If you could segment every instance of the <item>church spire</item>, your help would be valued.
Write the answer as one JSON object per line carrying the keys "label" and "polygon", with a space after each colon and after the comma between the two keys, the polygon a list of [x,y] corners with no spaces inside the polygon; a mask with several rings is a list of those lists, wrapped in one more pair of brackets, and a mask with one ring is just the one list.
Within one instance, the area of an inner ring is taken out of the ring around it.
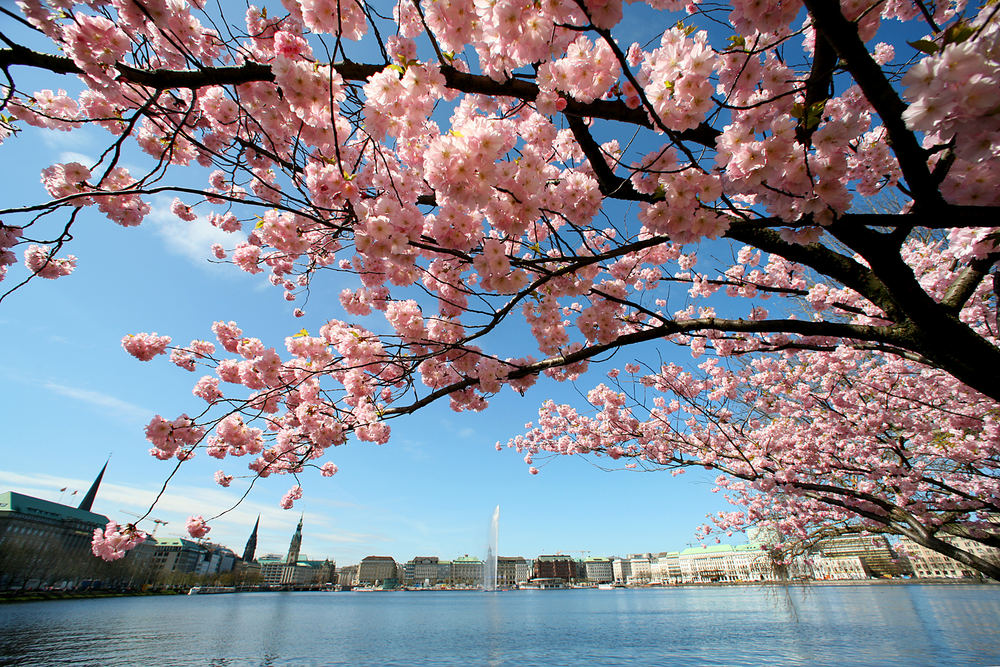
{"label": "church spire", "polygon": [[109,457],[78,507],[79,510],[92,511],[92,507],[95,500],[97,492],[101,482],[110,458]]}
{"label": "church spire", "polygon": [[250,562],[254,560],[257,542],[260,514],[258,516],[252,532],[246,544],[242,559],[245,562]]}
{"label": "church spire", "polygon": [[288,554],[286,558],[286,563],[291,564],[295,564],[299,559],[302,537],[303,515],[300,515],[300,519],[298,525],[290,543]]}

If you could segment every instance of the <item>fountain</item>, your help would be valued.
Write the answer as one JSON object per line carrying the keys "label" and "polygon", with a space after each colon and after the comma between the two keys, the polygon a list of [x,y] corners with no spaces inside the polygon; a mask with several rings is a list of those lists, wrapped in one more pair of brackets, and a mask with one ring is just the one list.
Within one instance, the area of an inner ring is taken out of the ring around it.
{"label": "fountain", "polygon": [[499,520],[500,506],[497,505],[492,515],[489,532],[487,550],[483,570],[483,589],[486,591],[493,591],[497,590],[498,573],[498,524]]}

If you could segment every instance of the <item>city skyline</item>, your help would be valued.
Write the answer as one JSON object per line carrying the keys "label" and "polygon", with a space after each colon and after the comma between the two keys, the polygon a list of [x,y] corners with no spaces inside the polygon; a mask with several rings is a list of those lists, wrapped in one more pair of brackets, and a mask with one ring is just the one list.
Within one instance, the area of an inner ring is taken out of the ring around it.
{"label": "city skyline", "polygon": [[[414,555],[440,553],[485,557],[489,522],[489,507],[481,517],[474,516],[467,522],[469,534],[462,536],[456,528],[431,534],[451,535],[450,548],[436,543],[431,538],[417,539],[407,535],[372,535],[372,541],[364,541],[364,535],[338,535],[329,516],[319,510],[301,509],[305,523],[301,551],[311,558],[335,557],[338,562],[357,562],[367,555],[378,553],[406,560]],[[235,509],[212,523],[214,529],[205,537],[209,541],[227,546],[241,553],[259,513],[260,521],[257,554],[286,552],[300,511],[287,511],[249,497]],[[520,503],[512,502],[501,518],[499,533],[499,555],[509,555],[504,541],[512,548],[523,545],[517,553],[536,553],[577,552],[636,553],[648,551],[641,536],[633,535],[628,548],[607,549],[599,546],[611,542],[604,533],[581,534],[578,538],[561,543],[551,536],[532,549],[532,541],[524,538],[539,532],[537,524],[553,512],[521,514],[517,508]],[[170,488],[143,524],[149,534],[155,526],[158,536],[191,539],[184,529],[184,521],[197,500],[218,502],[225,491],[178,485]],[[74,506],[94,480],[85,478],[54,475],[46,473],[15,474],[0,470],[0,488]],[[154,492],[117,481],[114,458],[108,468],[94,503],[94,511],[123,522],[132,521],[142,508],[137,499],[152,498]],[[699,544],[692,534],[678,544],[678,548]],[[578,514],[571,503],[561,509],[564,515]],[[528,530],[519,530],[516,522],[522,519],[528,522]],[[331,502],[316,501],[317,505],[337,506]],[[516,537],[505,540],[505,528]],[[348,505],[346,509],[364,510],[360,507]],[[398,546],[379,549],[380,544]],[[166,523],[152,524],[154,518]]]}

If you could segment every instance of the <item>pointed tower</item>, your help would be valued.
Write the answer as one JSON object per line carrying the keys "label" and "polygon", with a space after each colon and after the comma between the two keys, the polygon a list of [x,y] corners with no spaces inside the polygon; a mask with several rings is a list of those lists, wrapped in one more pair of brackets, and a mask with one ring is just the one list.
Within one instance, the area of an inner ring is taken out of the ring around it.
{"label": "pointed tower", "polygon": [[290,543],[288,554],[286,558],[286,564],[294,564],[298,561],[300,552],[302,537],[303,515],[300,515],[300,520]]}
{"label": "pointed tower", "polygon": [[106,461],[100,472],[94,481],[78,507],[79,510],[92,511],[92,506],[95,500],[97,492],[109,461]]}
{"label": "pointed tower", "polygon": [[242,560],[246,563],[252,562],[254,559],[257,542],[259,523],[260,515],[258,515],[252,532],[246,544],[243,554]]}

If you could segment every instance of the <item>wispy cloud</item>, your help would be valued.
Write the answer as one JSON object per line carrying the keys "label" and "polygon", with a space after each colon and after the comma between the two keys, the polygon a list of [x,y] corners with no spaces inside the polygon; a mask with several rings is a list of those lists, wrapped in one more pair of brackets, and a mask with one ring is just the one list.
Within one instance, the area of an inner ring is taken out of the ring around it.
{"label": "wispy cloud", "polygon": [[52,382],[45,382],[42,387],[55,393],[105,409],[109,415],[128,418],[129,420],[149,418],[153,411],[96,390],[91,390],[59,384]]}
{"label": "wispy cloud", "polygon": [[64,132],[36,131],[35,136],[47,147],[53,151],[76,151],[85,150],[94,144],[94,134],[85,127],[72,132]]}
{"label": "wispy cloud", "polygon": [[[284,511],[275,504],[264,503],[247,498],[231,511],[210,520],[211,527],[210,540],[240,551],[259,514],[261,538],[259,553],[285,548],[297,518],[297,512]],[[214,486],[170,485],[146,520],[140,526],[151,531],[154,526],[152,518],[167,522],[158,529],[158,536],[186,536],[185,525],[188,516],[201,513],[207,519],[214,513],[227,509],[239,498],[238,491]],[[80,499],[93,480],[39,473],[20,474],[0,471],[0,490],[12,490],[44,499],[72,504]],[[344,550],[342,545],[374,545],[390,541],[383,535],[346,531],[334,525],[333,519],[324,512],[306,511],[307,526],[303,548],[316,557],[324,557]],[[99,490],[95,511],[108,515],[112,520],[131,521],[147,512],[159,492],[158,484],[152,481],[146,486],[112,483],[106,477]],[[69,494],[74,490],[79,492],[74,496]],[[61,495],[62,487],[68,490]]]}
{"label": "wispy cloud", "polygon": [[458,437],[465,439],[471,438],[477,434],[477,430],[470,427],[463,427],[456,424],[451,420],[446,418],[440,420],[441,427]]}
{"label": "wispy cloud", "polygon": [[75,162],[83,165],[89,168],[94,165],[95,159],[92,157],[85,154],[73,151],[65,151],[60,153],[58,160],[59,163],[70,163]]}
{"label": "wispy cloud", "polygon": [[204,270],[216,272],[221,267],[208,261],[211,254],[210,247],[215,243],[220,243],[223,247],[230,248],[245,240],[246,236],[241,233],[227,233],[210,224],[205,216],[199,216],[196,220],[189,222],[179,220],[170,210],[173,199],[161,196],[153,199],[151,212],[147,217],[147,222],[163,240],[168,250],[183,257]]}

